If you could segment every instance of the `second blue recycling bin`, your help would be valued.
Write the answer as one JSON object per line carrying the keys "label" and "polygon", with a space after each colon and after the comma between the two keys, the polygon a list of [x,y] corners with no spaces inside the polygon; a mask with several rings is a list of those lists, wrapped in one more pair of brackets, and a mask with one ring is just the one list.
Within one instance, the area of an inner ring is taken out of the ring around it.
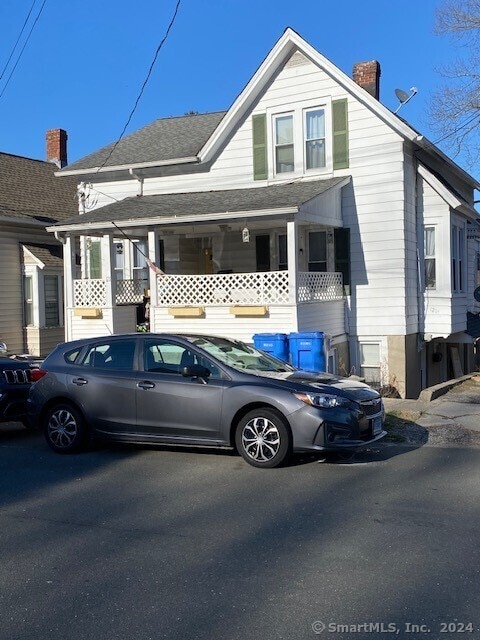
{"label": "second blue recycling bin", "polygon": [[290,358],[291,364],[300,369],[308,371],[325,371],[324,332],[307,332],[305,333],[290,333],[289,337],[290,353]]}
{"label": "second blue recycling bin", "polygon": [[289,354],[288,337],[286,334],[278,333],[275,334],[271,333],[262,333],[253,335],[254,346],[255,347],[273,355],[281,360],[288,362],[289,360]]}

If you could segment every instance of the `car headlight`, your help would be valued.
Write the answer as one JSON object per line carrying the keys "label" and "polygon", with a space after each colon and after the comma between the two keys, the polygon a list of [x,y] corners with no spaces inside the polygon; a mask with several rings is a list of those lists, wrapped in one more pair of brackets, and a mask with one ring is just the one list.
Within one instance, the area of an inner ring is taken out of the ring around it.
{"label": "car headlight", "polygon": [[327,408],[344,407],[350,404],[349,400],[340,396],[322,393],[294,393],[294,396],[305,403],[312,406],[322,408]]}

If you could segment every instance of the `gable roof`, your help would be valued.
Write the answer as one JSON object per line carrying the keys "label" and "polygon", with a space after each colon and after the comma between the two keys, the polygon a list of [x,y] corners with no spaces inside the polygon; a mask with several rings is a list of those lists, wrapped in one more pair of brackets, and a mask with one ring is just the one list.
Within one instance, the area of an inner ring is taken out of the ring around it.
{"label": "gable roof", "polygon": [[226,113],[226,110],[214,113],[200,114],[189,114],[182,117],[161,118],[120,140],[116,147],[113,143],[60,170],[57,175],[70,174],[84,174],[86,170],[96,173],[101,167],[103,171],[112,171],[127,167],[131,168],[153,166],[165,163],[171,164],[183,161],[198,162],[197,155]]}
{"label": "gable roof", "polygon": [[238,218],[283,215],[287,213],[298,213],[300,206],[334,188],[339,189],[350,181],[350,176],[311,181],[295,182],[264,187],[198,192],[170,193],[147,196],[133,196],[95,210],[49,228],[48,231],[64,231],[78,229],[89,230],[115,226],[117,223],[123,226],[140,226],[145,223],[173,224],[210,222],[216,220],[233,220]]}
{"label": "gable roof", "polygon": [[78,201],[76,197],[76,181],[73,177],[62,181],[55,178],[55,173],[58,169],[55,164],[48,162],[0,152],[0,218],[18,222],[41,224],[45,225],[70,218],[78,212]]}
{"label": "gable roof", "polygon": [[414,129],[402,118],[383,105],[324,56],[317,51],[292,29],[287,28],[232,105],[228,111],[178,118],[158,120],[120,141],[103,168],[103,163],[115,145],[110,145],[59,171],[56,175],[69,175],[106,172],[121,169],[137,169],[171,164],[190,163],[207,163],[212,160],[233,133],[240,122],[252,108],[277,71],[298,50],[400,135],[431,155],[435,156],[448,165],[453,171],[474,188],[480,189],[480,184],[432,143]]}
{"label": "gable roof", "polygon": [[28,251],[40,268],[48,267],[53,267],[62,268],[63,264],[63,250],[60,244],[55,245],[42,243],[20,243],[24,250]]}

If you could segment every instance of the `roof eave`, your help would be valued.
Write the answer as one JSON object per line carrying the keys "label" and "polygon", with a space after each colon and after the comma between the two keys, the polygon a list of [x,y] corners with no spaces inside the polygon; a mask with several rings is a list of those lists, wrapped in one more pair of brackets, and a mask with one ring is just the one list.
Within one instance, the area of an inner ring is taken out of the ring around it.
{"label": "roof eave", "polygon": [[77,223],[69,225],[58,225],[47,227],[46,231],[53,232],[73,232],[78,231],[88,235],[89,231],[98,231],[102,229],[136,227],[157,225],[168,226],[186,224],[193,224],[197,225],[206,224],[213,222],[238,220],[239,216],[243,218],[266,217],[271,218],[298,214],[299,209],[298,205],[293,207],[283,207],[275,209],[226,212],[221,212],[206,214],[200,218],[198,215],[188,215],[172,216],[168,217],[162,216],[139,218],[133,218],[126,220],[107,221],[103,222]]}
{"label": "roof eave", "polygon": [[190,156],[192,157],[177,158],[161,161],[155,161],[144,163],[133,163],[121,165],[110,165],[104,166],[70,170],[67,167],[53,174],[58,177],[78,175],[88,175],[92,174],[92,178],[95,174],[106,173],[116,171],[125,171],[139,169],[143,169],[159,167],[182,164],[197,163],[200,161],[199,156]]}

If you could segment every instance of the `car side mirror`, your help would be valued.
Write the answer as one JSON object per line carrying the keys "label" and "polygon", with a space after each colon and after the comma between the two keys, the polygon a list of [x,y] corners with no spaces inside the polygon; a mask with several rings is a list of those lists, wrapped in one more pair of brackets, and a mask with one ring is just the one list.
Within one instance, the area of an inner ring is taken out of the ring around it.
{"label": "car side mirror", "polygon": [[207,379],[211,374],[210,370],[202,365],[196,364],[186,366],[181,369],[181,375],[184,377],[191,377],[198,378]]}
{"label": "car side mirror", "polygon": [[6,343],[2,342],[0,342],[0,354],[5,353],[7,353],[7,348]]}

